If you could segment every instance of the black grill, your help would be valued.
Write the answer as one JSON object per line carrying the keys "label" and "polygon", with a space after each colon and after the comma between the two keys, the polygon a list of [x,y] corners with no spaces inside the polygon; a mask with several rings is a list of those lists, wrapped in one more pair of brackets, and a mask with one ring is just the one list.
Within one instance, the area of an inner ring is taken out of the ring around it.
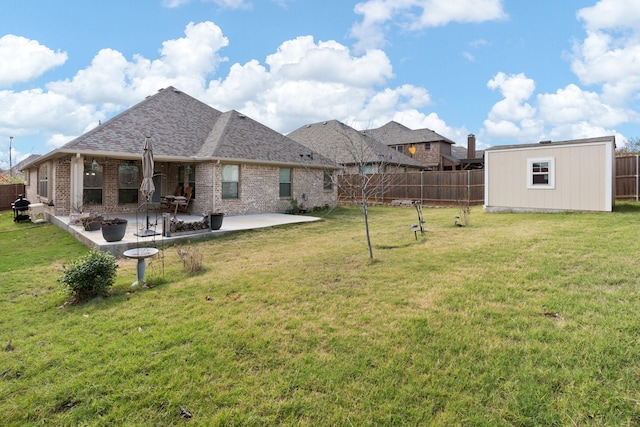
{"label": "black grill", "polygon": [[12,203],[12,207],[14,214],[14,222],[26,221],[30,220],[30,217],[28,211],[30,203],[29,200],[25,199],[22,195],[19,195],[18,199]]}

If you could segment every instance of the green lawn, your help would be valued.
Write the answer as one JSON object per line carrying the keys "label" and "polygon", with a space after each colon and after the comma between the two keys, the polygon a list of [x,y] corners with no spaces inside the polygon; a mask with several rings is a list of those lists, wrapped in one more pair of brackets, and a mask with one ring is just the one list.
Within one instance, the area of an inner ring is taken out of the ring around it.
{"label": "green lawn", "polygon": [[[640,204],[619,203],[615,213],[531,214],[484,214],[479,206],[472,210],[469,228],[454,227],[455,209],[424,209],[427,233],[416,240],[409,226],[418,220],[413,208],[374,208],[370,211],[375,263],[368,260],[361,214],[351,207],[323,214],[323,221],[240,233],[182,247],[203,254],[203,272],[190,276],[173,247],[164,250],[164,262],[155,259],[146,271],[154,287],[131,289],[136,274],[133,260],[119,260],[118,277],[111,296],[76,305],[66,304],[58,279],[63,265],[88,251],[53,225],[13,224],[11,212],[0,213],[0,425],[112,426],[307,425],[636,425],[640,424]],[[191,420],[181,418],[180,407],[192,414]]]}

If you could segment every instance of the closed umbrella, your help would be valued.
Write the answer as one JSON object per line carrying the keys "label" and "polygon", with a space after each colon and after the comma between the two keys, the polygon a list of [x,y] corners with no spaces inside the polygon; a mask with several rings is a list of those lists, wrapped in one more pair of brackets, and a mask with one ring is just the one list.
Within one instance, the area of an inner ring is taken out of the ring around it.
{"label": "closed umbrella", "polygon": [[154,230],[149,230],[149,218],[148,207],[151,200],[152,196],[155,191],[155,186],[153,182],[154,167],[153,150],[150,136],[146,137],[143,149],[142,158],[143,179],[140,190],[146,199],[147,206],[146,223],[146,229],[142,231],[139,235],[145,236],[154,235],[156,234]]}
{"label": "closed umbrella", "polygon": [[145,197],[147,202],[150,202],[152,196],[155,191],[155,187],[153,182],[154,164],[152,143],[150,137],[146,137],[143,150],[142,159],[143,178],[140,190]]}

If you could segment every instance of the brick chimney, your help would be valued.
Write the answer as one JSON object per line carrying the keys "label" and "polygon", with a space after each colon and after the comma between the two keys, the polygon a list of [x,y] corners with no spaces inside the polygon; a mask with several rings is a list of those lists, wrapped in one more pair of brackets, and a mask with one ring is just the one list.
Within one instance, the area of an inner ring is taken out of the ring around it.
{"label": "brick chimney", "polygon": [[467,153],[467,157],[468,159],[472,159],[476,158],[476,142],[475,135],[473,134],[469,134],[468,136]]}

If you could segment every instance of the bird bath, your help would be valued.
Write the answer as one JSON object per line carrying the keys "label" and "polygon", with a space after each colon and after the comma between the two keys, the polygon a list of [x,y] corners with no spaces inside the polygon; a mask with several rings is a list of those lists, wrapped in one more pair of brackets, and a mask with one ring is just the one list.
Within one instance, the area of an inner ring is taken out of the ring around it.
{"label": "bird bath", "polygon": [[153,256],[158,253],[158,248],[135,248],[124,251],[123,255],[128,258],[137,259],[137,281],[132,284],[132,287],[143,283],[144,276],[146,267],[145,259]]}

